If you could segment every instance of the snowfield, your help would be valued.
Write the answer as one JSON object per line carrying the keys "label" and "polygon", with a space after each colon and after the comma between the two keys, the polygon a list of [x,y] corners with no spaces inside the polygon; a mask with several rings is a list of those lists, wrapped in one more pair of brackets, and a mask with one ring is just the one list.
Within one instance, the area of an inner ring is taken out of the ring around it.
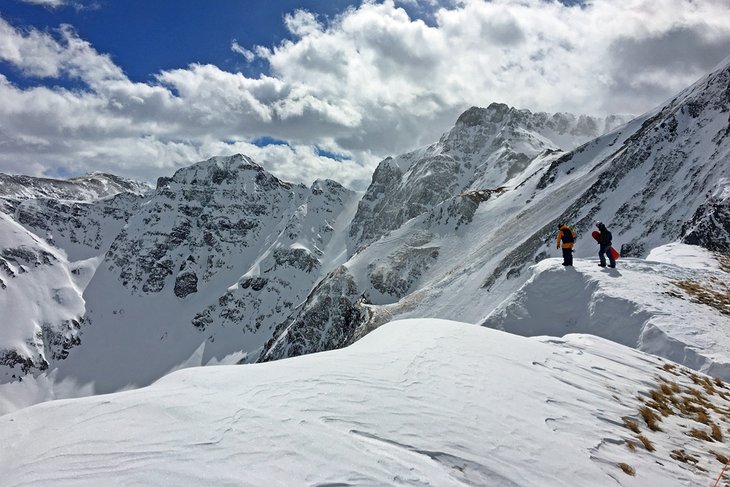
{"label": "snowfield", "polygon": [[[661,432],[648,431],[637,411],[660,376],[683,387],[693,384],[688,376],[659,359],[600,338],[584,335],[528,338],[447,320],[402,320],[385,325],[348,348],[264,364],[191,368],[172,373],[147,388],[101,396],[43,403],[0,418],[0,472],[4,486],[215,485],[317,486],[350,485],[649,486],[710,485],[723,466],[709,450],[728,452],[727,443],[702,441],[686,435],[689,428],[706,426],[691,419],[665,418]],[[647,452],[622,418],[633,419],[656,450]],[[686,463],[672,458],[672,451],[680,449],[698,463]],[[711,400],[727,409],[729,402],[714,395]],[[633,477],[620,469],[620,463],[633,470]]]}
{"label": "snowfield", "polygon": [[574,268],[563,268],[561,259],[547,259],[532,267],[532,275],[524,285],[495,309],[481,324],[485,326],[525,336],[545,335],[560,336],[570,333],[588,333],[672,360],[698,371],[730,380],[730,328],[729,309],[708,299],[700,300],[690,283],[697,283],[698,289],[727,296],[730,289],[730,274],[722,270],[716,256],[700,247],[676,243],[654,249],[646,259],[619,258],[617,269],[601,268],[597,266],[598,259],[576,259]]}

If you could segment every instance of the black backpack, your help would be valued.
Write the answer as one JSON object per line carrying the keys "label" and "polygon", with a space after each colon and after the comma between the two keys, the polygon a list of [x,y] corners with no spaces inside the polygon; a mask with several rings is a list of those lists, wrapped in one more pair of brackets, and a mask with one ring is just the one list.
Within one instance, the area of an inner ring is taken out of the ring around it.
{"label": "black backpack", "polygon": [[568,226],[567,232],[563,230],[562,242],[565,244],[572,243],[574,243],[574,239],[572,231]]}

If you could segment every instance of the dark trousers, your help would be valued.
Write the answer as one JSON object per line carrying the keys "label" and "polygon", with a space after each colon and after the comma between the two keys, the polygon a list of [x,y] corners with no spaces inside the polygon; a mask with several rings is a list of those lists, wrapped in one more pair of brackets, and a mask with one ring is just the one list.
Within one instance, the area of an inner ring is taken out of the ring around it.
{"label": "dark trousers", "polygon": [[615,260],[610,250],[611,244],[601,244],[600,246],[599,253],[600,265],[605,267],[606,263],[605,257],[608,256],[610,266],[615,268]]}
{"label": "dark trousers", "polygon": [[564,263],[562,264],[572,266],[573,264],[573,249],[571,248],[562,248]]}

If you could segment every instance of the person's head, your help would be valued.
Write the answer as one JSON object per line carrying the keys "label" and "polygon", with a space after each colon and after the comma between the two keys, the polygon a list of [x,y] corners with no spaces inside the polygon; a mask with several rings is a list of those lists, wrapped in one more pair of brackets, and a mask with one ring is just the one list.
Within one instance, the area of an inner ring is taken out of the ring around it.
{"label": "person's head", "polygon": [[600,229],[606,228],[605,227],[604,223],[600,221],[596,221],[595,225]]}

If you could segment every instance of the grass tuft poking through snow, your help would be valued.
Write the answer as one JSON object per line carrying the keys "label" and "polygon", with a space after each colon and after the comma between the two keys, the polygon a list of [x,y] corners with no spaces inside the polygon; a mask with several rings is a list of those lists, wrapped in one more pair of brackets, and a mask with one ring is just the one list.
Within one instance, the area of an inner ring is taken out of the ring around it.
{"label": "grass tuft poking through snow", "polygon": [[718,262],[721,269],[725,272],[730,273],[730,256],[724,254],[716,253],[715,256]]}
{"label": "grass tuft poking through snow", "polygon": [[710,450],[710,453],[714,455],[718,462],[724,465],[728,462],[728,458],[722,454],[714,450]]}
{"label": "grass tuft poking through snow", "polygon": [[704,283],[691,280],[684,280],[672,281],[674,285],[681,289],[690,296],[692,302],[703,304],[714,308],[726,315],[730,315],[730,289],[726,284],[714,279],[711,279]]}
{"label": "grass tuft poking through snow", "polygon": [[[727,392],[728,387],[721,379],[709,377],[672,364],[667,363],[659,368],[665,372],[673,375],[672,380],[659,375],[655,376],[656,387],[638,395],[638,414],[644,421],[650,432],[641,435],[639,424],[629,417],[622,417],[624,426],[636,434],[636,438],[648,452],[654,452],[658,455],[669,453],[670,458],[687,465],[699,472],[707,472],[713,469],[715,460],[724,465],[728,459],[728,452],[723,448],[728,448],[721,424],[730,422],[730,396]],[[692,438],[681,448],[667,448],[664,438],[674,436],[681,431],[685,437]],[[637,453],[636,445],[631,439],[625,439],[629,451]],[[719,446],[708,450],[707,443]],[[664,423],[660,429],[658,422]]]}
{"label": "grass tuft poking through snow", "polygon": [[635,476],[636,472],[634,468],[629,465],[625,463],[619,463],[618,465],[626,474],[631,476]]}
{"label": "grass tuft poking through snow", "polygon": [[646,436],[642,435],[638,435],[637,438],[642,444],[647,451],[651,452],[655,451],[655,446],[654,448],[653,444]]}
{"label": "grass tuft poking through snow", "polygon": [[708,433],[704,430],[693,428],[688,433],[689,436],[706,441],[710,442],[713,440],[712,439]]}
{"label": "grass tuft poking through snow", "polygon": [[699,458],[687,453],[684,449],[676,449],[671,452],[670,457],[678,461],[685,463],[691,463],[697,465],[699,462]]}
{"label": "grass tuft poking through snow", "polygon": [[637,434],[640,433],[640,429],[638,423],[628,418],[623,418],[624,425],[630,430]]}
{"label": "grass tuft poking through snow", "polygon": [[711,433],[710,435],[712,439],[718,442],[722,442],[723,440],[723,436],[722,431],[719,425],[712,422],[711,427]]}
{"label": "grass tuft poking through snow", "polygon": [[662,429],[656,424],[662,420],[654,411],[650,406],[644,406],[640,408],[639,412],[644,420],[648,428],[653,431],[662,431]]}

